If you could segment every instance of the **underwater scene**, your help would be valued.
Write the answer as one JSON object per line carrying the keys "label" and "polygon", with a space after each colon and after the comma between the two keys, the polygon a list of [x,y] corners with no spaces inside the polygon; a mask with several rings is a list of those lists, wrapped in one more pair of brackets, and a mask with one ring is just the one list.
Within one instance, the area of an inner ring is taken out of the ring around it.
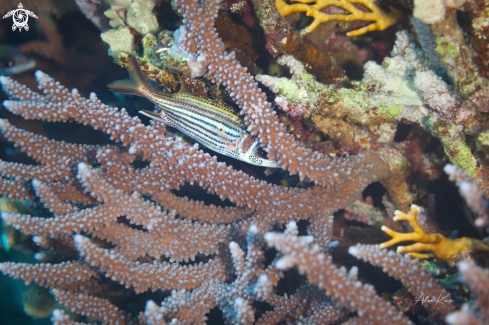
{"label": "underwater scene", "polygon": [[0,295],[0,325],[97,324],[130,325],[239,324],[380,325],[414,324],[489,325],[489,0],[0,0]]}

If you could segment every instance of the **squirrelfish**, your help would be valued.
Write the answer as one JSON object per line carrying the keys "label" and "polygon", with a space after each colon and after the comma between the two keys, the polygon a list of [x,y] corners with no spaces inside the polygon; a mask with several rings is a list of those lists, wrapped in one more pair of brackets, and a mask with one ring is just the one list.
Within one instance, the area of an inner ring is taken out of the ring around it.
{"label": "squirrelfish", "polygon": [[140,113],[177,129],[215,152],[258,166],[269,167],[281,167],[278,163],[267,158],[258,141],[246,129],[245,121],[231,108],[219,102],[197,96],[185,91],[183,83],[179,92],[173,94],[160,91],[151,87],[145,79],[135,57],[131,56],[129,62],[129,69],[130,81],[116,81],[108,85],[109,90],[117,93],[132,94],[146,98],[155,104],[157,108],[154,112],[143,110]]}

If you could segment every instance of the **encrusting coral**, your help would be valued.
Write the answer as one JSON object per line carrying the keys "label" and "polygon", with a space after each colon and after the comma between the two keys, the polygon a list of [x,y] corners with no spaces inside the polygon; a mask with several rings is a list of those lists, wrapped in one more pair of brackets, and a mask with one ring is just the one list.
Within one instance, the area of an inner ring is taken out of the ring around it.
{"label": "encrusting coral", "polygon": [[[401,11],[391,6],[389,8],[391,12],[387,12],[374,3],[374,0],[321,0],[317,1],[309,0],[296,0],[291,5],[281,0],[276,0],[275,4],[278,10],[283,17],[295,12],[305,12],[307,16],[314,17],[313,21],[309,26],[305,28],[305,33],[310,33],[321,23],[331,21],[357,21],[359,20],[376,22],[347,33],[348,36],[358,36],[371,31],[379,30],[383,30],[397,23],[403,19],[403,15]],[[329,6],[332,6],[344,9],[346,13],[326,13],[321,10]],[[368,11],[360,10],[355,4],[363,5]]]}
{"label": "encrusting coral", "polygon": [[[433,256],[438,260],[453,263],[466,257],[466,255],[476,251],[484,251],[489,252],[489,247],[481,241],[477,239],[465,237],[454,239],[448,238],[438,233],[427,234],[419,225],[416,217],[419,211],[419,207],[413,204],[408,214],[402,212],[398,210],[395,213],[394,221],[399,221],[403,220],[408,221],[413,228],[414,232],[410,233],[402,233],[396,232],[385,226],[381,229],[393,238],[385,243],[379,244],[382,249],[406,241],[413,241],[417,243],[406,246],[398,246],[397,252],[401,254],[407,254],[414,258],[423,259],[427,259]],[[419,252],[430,252],[432,255],[424,253]]]}
{"label": "encrusting coral", "polygon": [[[397,32],[397,37],[392,53],[392,57],[386,57],[381,65],[369,60],[364,66],[365,72],[362,81],[352,82],[353,88],[338,88],[332,85],[325,85],[318,82],[309,74],[292,74],[292,78],[258,75],[257,79],[277,94],[276,103],[279,107],[300,107],[303,112],[303,118],[333,138],[340,133],[349,135],[338,138],[344,145],[351,148],[353,135],[357,137],[362,148],[373,150],[391,165],[391,172],[399,177],[397,182],[384,181],[384,185],[398,184],[388,191],[394,201],[397,196],[403,205],[395,204],[400,209],[406,209],[408,204],[412,203],[405,179],[412,171],[399,146],[394,143],[379,144],[372,135],[366,136],[367,130],[385,123],[398,123],[417,124],[433,136],[439,139],[450,162],[466,170],[470,176],[474,178],[481,189],[487,194],[488,163],[473,152],[471,139],[485,128],[485,86],[468,88],[461,83],[470,82],[459,74],[470,75],[471,83],[483,85],[488,81],[480,76],[473,65],[464,65],[464,72],[460,71],[461,67],[452,62],[447,67],[449,75],[456,84],[454,88],[439,75],[443,76],[443,72],[427,47],[420,48],[415,42],[415,37],[405,31]],[[423,45],[435,37],[426,25],[421,29],[422,23],[413,23]],[[293,59],[280,61],[289,66],[294,65],[288,61],[297,61]],[[442,51],[441,60],[447,60],[446,53]],[[458,27],[452,27],[457,36],[460,31]],[[474,89],[474,93],[467,95],[466,89]],[[436,47],[436,52],[432,49],[434,53],[440,52],[442,48]]]}

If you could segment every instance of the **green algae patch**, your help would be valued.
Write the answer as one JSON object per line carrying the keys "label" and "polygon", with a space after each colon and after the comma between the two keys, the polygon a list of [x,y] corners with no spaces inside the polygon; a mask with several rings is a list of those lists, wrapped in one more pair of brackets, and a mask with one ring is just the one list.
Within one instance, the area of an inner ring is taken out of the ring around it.
{"label": "green algae patch", "polygon": [[467,171],[470,176],[475,178],[478,172],[477,161],[473,155],[471,150],[467,144],[465,140],[465,135],[459,132],[457,125],[451,125],[447,127],[448,131],[445,136],[439,137],[444,147],[444,149],[451,161],[463,169]]}
{"label": "green algae patch", "polygon": [[435,49],[435,51],[439,53],[442,57],[443,58],[447,57],[451,58],[455,58],[459,56],[460,54],[460,50],[458,45],[453,43],[450,43],[445,41],[439,36],[438,35],[435,41],[437,45]]}
{"label": "green algae patch", "polygon": [[475,178],[479,169],[477,166],[478,163],[466,141],[465,134],[461,133],[458,125],[448,123],[442,120],[437,120],[431,117],[426,117],[422,122],[423,128],[432,134],[434,137],[439,138],[443,146],[445,152],[449,158],[450,162],[457,165],[461,168],[467,171],[470,176]]}
{"label": "green algae patch", "polygon": [[355,107],[355,109],[361,111],[365,111],[363,104],[366,102],[364,97],[365,95],[364,91],[360,91],[344,88],[340,88],[336,90],[339,97],[339,98],[344,104],[348,106]]}
{"label": "green algae patch", "polygon": [[313,75],[310,74],[304,71],[302,77],[303,80],[307,82],[311,81],[313,79]]}
{"label": "green algae patch", "polygon": [[395,104],[392,103],[392,104],[388,106],[383,106],[385,105],[380,106],[378,112],[382,114],[387,114],[393,117],[395,117],[401,115],[404,111],[403,107],[399,105]]}
{"label": "green algae patch", "polygon": [[154,35],[150,33],[147,34],[147,35],[143,37],[142,41],[143,47],[143,57],[146,59],[150,59],[152,56],[153,52],[153,48],[156,44],[157,45],[156,39]]}
{"label": "green algae patch", "polygon": [[427,260],[422,260],[418,263],[421,264],[427,272],[429,272],[432,276],[437,277],[441,272],[440,268],[436,262]]}
{"label": "green algae patch", "polygon": [[448,286],[458,282],[460,278],[460,274],[459,273],[455,273],[450,275],[448,274],[443,278],[438,280],[444,286]]}
{"label": "green algae patch", "polygon": [[481,144],[485,146],[489,146],[489,131],[484,131],[486,132],[481,132],[478,136],[478,140],[480,143]]}
{"label": "green algae patch", "polygon": [[282,78],[281,78],[279,82],[278,81],[274,87],[278,90],[280,94],[286,97],[287,99],[292,100],[297,100],[305,98],[307,95],[305,90],[304,89],[300,89],[297,84],[293,81],[288,79]]}
{"label": "green algae patch", "polygon": [[[171,73],[156,66],[150,63],[151,60],[135,56],[141,69],[141,70],[146,78],[152,80],[161,85],[169,87],[172,91],[176,91],[176,84],[175,79]],[[132,54],[127,53],[119,52],[115,62],[128,69],[129,58]]]}

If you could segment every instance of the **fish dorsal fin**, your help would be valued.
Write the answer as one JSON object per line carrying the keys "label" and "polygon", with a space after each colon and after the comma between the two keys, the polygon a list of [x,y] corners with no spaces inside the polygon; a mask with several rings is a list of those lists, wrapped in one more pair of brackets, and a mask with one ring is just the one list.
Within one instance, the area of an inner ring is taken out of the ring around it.
{"label": "fish dorsal fin", "polygon": [[181,86],[180,89],[174,94],[180,94],[191,93],[185,85],[182,78],[178,72],[177,75],[177,76],[179,80]]}

